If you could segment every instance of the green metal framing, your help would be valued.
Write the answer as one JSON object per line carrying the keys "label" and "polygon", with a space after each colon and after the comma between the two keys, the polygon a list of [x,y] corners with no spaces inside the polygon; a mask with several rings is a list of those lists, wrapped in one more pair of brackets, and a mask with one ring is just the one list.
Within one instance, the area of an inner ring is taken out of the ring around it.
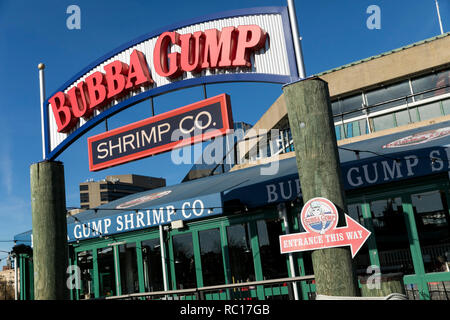
{"label": "green metal framing", "polygon": [[[367,242],[371,265],[380,265],[370,206],[371,201],[392,197],[401,197],[403,209],[415,274],[404,276],[404,284],[416,284],[418,288],[420,299],[429,299],[430,295],[428,287],[428,282],[441,281],[450,281],[450,273],[426,273],[424,266],[419,237],[413,212],[411,194],[435,190],[441,190],[445,192],[447,203],[450,203],[450,186],[447,174],[432,176],[398,184],[391,184],[382,188],[378,187],[357,191],[347,195],[349,204],[357,204],[361,206],[364,226],[371,231],[372,235]],[[250,241],[254,262],[255,280],[263,280],[263,271],[259,248],[257,225],[258,220],[274,219],[278,218],[278,213],[275,207],[265,207],[265,208],[241,214],[222,216],[210,219],[191,222],[185,228],[177,230],[170,230],[166,236],[166,269],[171,270],[168,274],[169,282],[169,290],[176,288],[176,281],[172,236],[191,232],[192,237],[196,270],[197,287],[203,287],[203,282],[199,238],[199,231],[211,229],[219,229],[221,242],[222,260],[224,267],[224,278],[226,283],[231,283],[231,272],[228,251],[227,227],[235,224],[248,223],[250,228]],[[136,253],[138,270],[139,292],[145,292],[142,250],[142,240],[159,239],[159,229],[153,229],[89,240],[72,244],[74,251],[69,263],[77,264],[76,255],[82,251],[91,250],[93,261],[93,293],[96,298],[100,298],[100,281],[98,271],[97,250],[112,245],[114,254],[116,287],[116,294],[122,294],[120,275],[119,243],[136,243]],[[33,299],[33,269],[32,260],[28,255],[20,254],[18,260],[20,271],[20,299],[24,300]],[[299,204],[287,207],[289,224],[292,233],[299,232],[300,226],[298,218]],[[294,258],[296,274],[301,276],[306,275],[303,253],[295,253]],[[303,282],[299,284],[302,299],[308,299],[308,294],[314,290],[314,285]],[[270,292],[260,286],[250,292],[252,296],[264,299]],[[231,299],[231,289],[221,294],[207,295],[211,299]],[[71,299],[80,299],[79,290],[72,290]],[[291,273],[288,257],[286,254],[286,269]],[[283,288],[278,294],[287,294],[287,288]]]}
{"label": "green metal framing", "polygon": [[[233,215],[198,221],[191,223],[185,228],[177,230],[170,230],[166,245],[166,266],[170,271],[170,278],[169,289],[176,289],[176,280],[172,237],[181,234],[190,233],[192,236],[197,285],[199,287],[203,287],[203,281],[199,240],[199,232],[205,230],[214,229],[218,229],[220,232],[222,255],[222,260],[224,267],[224,278],[227,283],[231,283],[231,272],[228,252],[226,228],[231,225],[243,223],[248,223],[250,232],[250,242],[253,254],[255,278],[256,281],[263,280],[263,272],[259,249],[259,242],[256,221],[263,219],[271,219],[278,218],[278,214],[276,208],[269,207],[240,215]],[[100,298],[100,281],[98,272],[97,257],[97,250],[112,245],[114,250],[115,264],[114,263],[117,295],[122,294],[120,275],[120,266],[118,246],[113,243],[136,243],[136,249],[138,270],[139,288],[139,292],[145,292],[144,273],[142,259],[142,241],[152,239],[159,239],[159,234],[158,230],[148,230],[125,234],[114,236],[115,237],[88,240],[78,244],[74,244],[74,254],[77,255],[81,251],[91,250],[93,258],[93,278],[94,298]],[[270,293],[262,287],[258,286],[256,289],[251,291],[251,295],[260,299]],[[230,289],[224,293],[219,295],[209,295],[209,298],[230,298]],[[274,294],[287,294],[287,287],[280,290],[275,290],[271,292]],[[79,300],[79,289],[70,296]],[[286,264],[288,272],[290,273],[288,257],[286,255]]]}
{"label": "green metal framing", "polygon": [[395,197],[401,197],[404,216],[410,246],[410,250],[415,274],[411,275],[405,275],[403,279],[404,284],[416,284],[419,292],[420,299],[425,300],[430,299],[430,293],[428,287],[428,282],[435,281],[450,281],[450,274],[445,272],[437,273],[426,273],[425,270],[418,232],[414,215],[411,195],[413,194],[436,190],[444,191],[448,200],[450,197],[450,185],[447,173],[439,176],[428,177],[414,180],[408,183],[402,182],[398,184],[394,184],[384,187],[382,192],[377,188],[352,194],[351,199],[349,203],[362,205],[362,209],[364,221],[364,226],[370,230],[372,234],[367,243],[369,249],[370,263],[380,266],[377,247],[375,239],[376,235],[373,231],[372,218],[370,211],[370,202],[376,200]]}

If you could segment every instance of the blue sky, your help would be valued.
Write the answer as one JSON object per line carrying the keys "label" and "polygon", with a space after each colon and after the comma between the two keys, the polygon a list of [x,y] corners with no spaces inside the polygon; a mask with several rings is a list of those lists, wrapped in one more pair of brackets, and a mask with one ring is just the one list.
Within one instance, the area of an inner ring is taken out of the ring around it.
{"label": "blue sky", "polygon": [[[74,75],[93,61],[126,42],[167,25],[195,17],[226,10],[259,6],[275,6],[286,5],[287,0],[257,0],[199,1],[173,0],[169,2],[148,0],[106,1],[48,1],[0,0],[0,137],[0,241],[12,240],[14,235],[31,229],[30,185],[29,176],[30,165],[42,159],[39,99],[38,62],[46,63],[46,94],[53,92]],[[296,4],[307,76],[435,36],[440,34],[434,0],[369,0],[317,0],[313,1],[297,0]],[[67,206],[79,207],[79,183],[91,178],[96,180],[103,179],[106,175],[132,173],[166,178],[169,185],[179,183],[189,169],[189,165],[177,166],[170,162],[170,154],[164,154],[94,173],[89,171],[86,138],[103,131],[105,126],[99,125],[76,142],[58,158],[65,165],[66,192]],[[242,83],[207,86],[208,96],[224,93],[230,93],[234,120],[254,124],[282,92],[280,84]],[[198,87],[171,93],[155,98],[154,103],[157,114],[204,98],[202,88]],[[150,116],[150,105],[148,101],[128,109],[108,120],[109,128],[115,128]],[[70,30],[66,27],[67,7],[74,4],[81,8],[81,30]],[[365,10],[371,5],[378,5],[381,10],[381,29],[370,30],[365,26],[368,15]],[[444,31],[450,31],[450,0],[439,0]],[[13,242],[0,242],[0,259],[6,255],[1,250],[10,251]]]}

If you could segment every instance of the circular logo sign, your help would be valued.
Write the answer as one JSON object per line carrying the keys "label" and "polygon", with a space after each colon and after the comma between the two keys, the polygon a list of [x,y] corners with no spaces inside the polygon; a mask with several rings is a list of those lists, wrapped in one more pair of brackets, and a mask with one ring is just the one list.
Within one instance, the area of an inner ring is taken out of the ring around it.
{"label": "circular logo sign", "polygon": [[147,195],[128,201],[117,206],[116,205],[116,209],[126,209],[130,207],[134,206],[156,199],[161,198],[171,193],[171,190],[168,190],[164,191]]}
{"label": "circular logo sign", "polygon": [[321,234],[325,234],[327,231],[332,230],[336,227],[338,220],[338,212],[334,204],[329,200],[325,198],[318,197],[309,200],[303,207],[301,213],[301,221],[303,228],[307,231],[316,233]]}

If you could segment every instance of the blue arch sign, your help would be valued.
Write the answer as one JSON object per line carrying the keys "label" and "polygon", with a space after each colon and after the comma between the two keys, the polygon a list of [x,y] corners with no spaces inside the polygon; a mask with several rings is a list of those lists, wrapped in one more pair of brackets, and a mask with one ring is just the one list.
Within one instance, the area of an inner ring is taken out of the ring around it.
{"label": "blue arch sign", "polygon": [[144,35],[117,48],[87,66],[48,97],[44,103],[44,139],[46,159],[51,160],[55,158],[82,135],[107,118],[146,99],[179,89],[205,84],[243,81],[281,83],[287,83],[299,79],[289,18],[286,7],[262,7],[223,12],[193,19],[169,26]]}

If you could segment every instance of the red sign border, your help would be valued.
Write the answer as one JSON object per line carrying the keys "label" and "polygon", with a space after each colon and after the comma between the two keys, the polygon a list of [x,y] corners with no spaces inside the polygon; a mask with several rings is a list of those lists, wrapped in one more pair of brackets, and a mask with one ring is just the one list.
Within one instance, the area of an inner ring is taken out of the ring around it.
{"label": "red sign border", "polygon": [[[127,125],[87,138],[88,145],[89,171],[98,171],[104,169],[144,158],[153,155],[162,153],[173,149],[182,147],[204,141],[218,136],[227,134],[233,127],[233,121],[231,109],[230,96],[227,94],[222,94],[185,106]],[[185,139],[149,149],[130,155],[111,160],[95,165],[93,164],[92,149],[92,143],[105,138],[152,123],[172,117],[187,112],[205,107],[215,103],[220,103],[221,112],[222,116],[223,128],[198,135]]]}

